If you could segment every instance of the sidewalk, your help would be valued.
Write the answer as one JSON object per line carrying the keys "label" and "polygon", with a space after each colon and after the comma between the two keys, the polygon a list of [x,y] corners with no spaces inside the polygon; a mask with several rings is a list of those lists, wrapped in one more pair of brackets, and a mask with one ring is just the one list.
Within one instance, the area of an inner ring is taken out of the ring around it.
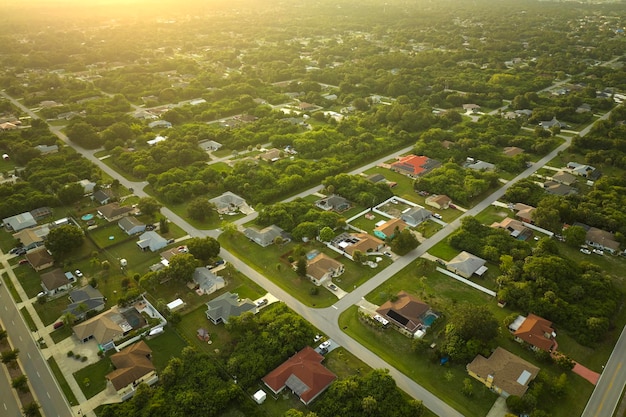
{"label": "sidewalk", "polygon": [[573,372],[582,377],[590,382],[594,385],[596,385],[599,379],[600,375],[599,373],[595,372],[576,362],[572,371]]}
{"label": "sidewalk", "polygon": [[[11,266],[7,260],[7,256],[1,256],[0,262],[7,273],[7,279],[11,281],[23,302],[17,303],[18,309],[25,308],[31,316],[38,330],[31,335],[37,344],[37,337],[41,337],[48,348],[41,349],[42,354],[46,360],[53,356],[72,391],[80,405],[72,407],[75,414],[80,410],[82,415],[97,417],[92,408],[88,409],[82,405],[88,402],[72,374],[77,370],[85,366],[98,360],[96,350],[91,349],[88,353],[87,348],[89,344],[85,344],[85,350],[77,351],[77,348],[68,348],[69,344],[75,341],[70,337],[56,345],[50,336],[50,332],[53,331],[53,325],[45,326],[38,315],[33,306],[33,302],[36,302],[36,298],[29,298],[23,289],[16,276]],[[71,350],[89,358],[88,362],[80,362],[72,358],[67,358],[67,352]],[[77,363],[71,365],[71,360]],[[79,364],[78,368],[75,367]]]}

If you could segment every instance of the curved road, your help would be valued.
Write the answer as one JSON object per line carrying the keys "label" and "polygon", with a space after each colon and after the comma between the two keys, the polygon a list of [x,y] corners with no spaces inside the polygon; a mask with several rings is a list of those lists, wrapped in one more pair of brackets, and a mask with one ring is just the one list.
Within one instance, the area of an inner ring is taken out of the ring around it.
{"label": "curved road", "polygon": [[[388,368],[400,388],[416,399],[423,401],[424,405],[436,414],[445,417],[462,417],[460,413],[373,353],[341,330],[337,324],[340,314],[424,253],[459,227],[463,217],[476,215],[501,197],[511,185],[520,180],[528,177],[570,145],[572,139],[565,137],[566,141],[556,149],[533,165],[427,240],[410,253],[402,257],[359,287],[346,295],[331,307],[318,309],[305,306],[283,289],[224,249],[221,255],[247,276],[267,290],[334,340],[373,368]],[[112,177],[118,179],[124,186],[134,189],[134,193],[140,197],[148,196],[142,189],[147,183],[129,181],[94,156],[94,151],[88,150],[71,143],[58,127],[51,127],[52,131],[66,143],[74,148]],[[215,230],[208,231],[195,228],[164,206],[162,213],[178,225],[191,236],[208,236],[217,237],[220,232]],[[616,401],[620,398],[622,389],[626,383],[626,371],[620,363],[616,368],[623,371],[610,379],[610,386],[620,389]],[[0,93],[5,97],[33,117],[38,119],[37,115],[3,92]],[[386,157],[350,172],[358,173],[390,158]],[[319,191],[319,185],[286,200],[290,200]],[[601,394],[600,385],[593,393],[600,392],[601,400],[598,407],[608,407],[605,401],[608,394]],[[587,135],[593,125],[589,125],[580,132],[581,136]],[[615,349],[614,354],[621,342],[626,344],[626,338],[623,334]],[[621,349],[621,356],[626,358],[626,349]],[[408,147],[398,152],[408,152],[413,147]],[[609,117],[610,112],[598,119],[602,120]],[[247,221],[254,217],[254,213],[245,220]],[[596,413],[588,416],[601,416]]]}

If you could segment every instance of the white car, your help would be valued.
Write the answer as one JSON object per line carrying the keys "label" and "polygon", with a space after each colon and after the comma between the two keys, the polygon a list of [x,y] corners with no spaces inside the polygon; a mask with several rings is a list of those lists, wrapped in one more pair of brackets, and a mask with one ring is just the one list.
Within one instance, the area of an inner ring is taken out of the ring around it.
{"label": "white car", "polygon": [[433,213],[432,216],[440,220],[442,219],[442,216],[441,215],[437,213]]}
{"label": "white car", "polygon": [[590,250],[583,248],[581,248],[580,251],[581,253],[586,254],[588,255],[592,253]]}
{"label": "white car", "polygon": [[75,274],[78,278],[82,278],[83,277],[83,273],[79,270],[77,270],[79,269],[75,270]]}
{"label": "white car", "polygon": [[321,349],[328,349],[330,347],[331,341],[329,340],[327,340],[323,342],[319,345],[320,350]]}
{"label": "white car", "polygon": [[601,255],[601,256],[605,254],[604,253],[602,250],[598,249],[593,249],[592,251],[594,254]]}

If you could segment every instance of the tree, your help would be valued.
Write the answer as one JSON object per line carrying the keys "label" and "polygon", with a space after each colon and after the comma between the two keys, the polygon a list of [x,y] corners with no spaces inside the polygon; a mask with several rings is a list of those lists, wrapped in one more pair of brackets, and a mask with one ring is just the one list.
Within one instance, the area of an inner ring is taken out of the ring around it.
{"label": "tree", "polygon": [[46,239],[46,247],[56,259],[61,259],[83,244],[84,235],[81,229],[73,225],[65,225],[51,229]]}
{"label": "tree", "polygon": [[41,417],[40,408],[39,404],[35,402],[31,402],[23,406],[22,410],[24,417]]}
{"label": "tree", "polygon": [[396,235],[391,242],[390,246],[393,251],[399,255],[403,255],[407,253],[416,248],[419,244],[417,239],[410,230],[407,228],[396,234]]}
{"label": "tree", "polygon": [[168,233],[169,231],[169,223],[167,219],[163,218],[162,217],[159,221],[159,228],[161,233],[164,234]]}
{"label": "tree", "polygon": [[187,206],[187,214],[191,219],[199,221],[203,221],[207,218],[212,216],[216,212],[214,211],[215,205],[209,202],[207,198],[202,197],[198,197],[190,202]]}
{"label": "tree", "polygon": [[463,381],[462,393],[466,396],[468,397],[472,397],[474,392],[474,388],[472,380],[466,377]]}
{"label": "tree", "polygon": [[296,272],[299,276],[304,277],[306,276],[307,270],[307,263],[306,259],[304,256],[300,257],[299,257],[296,263]]}
{"label": "tree", "polygon": [[75,323],[76,319],[76,316],[70,312],[66,312],[62,317],[62,321],[67,327],[71,326]]}
{"label": "tree", "polygon": [[479,306],[468,304],[460,304],[451,316],[445,330],[445,341],[443,349],[452,359],[465,360],[470,360],[487,347],[498,334],[498,322],[494,315],[484,306]]}
{"label": "tree", "polygon": [[63,187],[58,191],[57,195],[60,201],[65,205],[70,205],[80,200],[84,195],[84,190],[83,186],[78,183],[71,183]]}
{"label": "tree", "polygon": [[584,228],[580,226],[571,226],[564,230],[563,235],[565,239],[566,244],[572,247],[578,247],[584,244],[586,236],[586,232]]}
{"label": "tree", "polygon": [[141,197],[137,203],[137,208],[144,214],[148,216],[153,218],[155,214],[159,211],[162,206],[155,198],[151,197]]}
{"label": "tree", "polygon": [[334,238],[335,234],[331,228],[329,227],[325,227],[320,230],[319,237],[322,242],[328,242],[332,240]]}
{"label": "tree", "polygon": [[170,278],[184,283],[188,282],[192,280],[194,270],[198,265],[198,263],[194,256],[188,253],[183,253],[175,255],[171,258],[167,272]]}
{"label": "tree", "polygon": [[14,364],[17,359],[19,353],[19,349],[15,349],[11,350],[5,351],[1,353],[1,360],[3,364]]}
{"label": "tree", "polygon": [[12,379],[12,387],[17,390],[23,393],[28,392],[29,390],[27,382],[28,378],[24,375],[21,375],[17,377]]}
{"label": "tree", "polygon": [[219,242],[215,239],[211,237],[207,237],[205,238],[194,238],[190,239],[186,242],[189,252],[197,259],[204,263],[208,262],[212,258],[218,256],[220,252],[220,246]]}

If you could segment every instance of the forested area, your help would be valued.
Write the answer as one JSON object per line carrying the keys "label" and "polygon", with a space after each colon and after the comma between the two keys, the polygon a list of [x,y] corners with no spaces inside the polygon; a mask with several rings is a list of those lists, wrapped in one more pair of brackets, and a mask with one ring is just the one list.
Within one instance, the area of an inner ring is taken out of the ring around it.
{"label": "forested area", "polygon": [[329,227],[335,229],[345,225],[345,220],[338,214],[332,211],[323,211],[313,206],[308,202],[300,199],[289,202],[282,202],[260,208],[256,223],[260,226],[265,227],[274,224],[288,232],[292,232],[299,226],[303,224],[313,224],[314,230],[320,230],[325,227]]}

